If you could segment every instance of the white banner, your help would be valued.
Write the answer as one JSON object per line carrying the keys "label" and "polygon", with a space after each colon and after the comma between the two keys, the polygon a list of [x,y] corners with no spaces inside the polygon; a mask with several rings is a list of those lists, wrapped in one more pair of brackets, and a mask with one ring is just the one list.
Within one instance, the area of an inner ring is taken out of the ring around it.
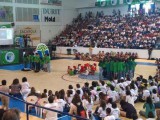
{"label": "white banner", "polygon": [[41,3],[44,4],[48,4],[48,0],[41,0]]}
{"label": "white banner", "polygon": [[42,8],[42,22],[61,22],[61,16],[60,9],[44,8]]}
{"label": "white banner", "polygon": [[40,40],[40,26],[36,25],[32,25],[34,26],[16,26],[15,33],[15,35],[26,35],[30,36],[33,41],[36,40]]}

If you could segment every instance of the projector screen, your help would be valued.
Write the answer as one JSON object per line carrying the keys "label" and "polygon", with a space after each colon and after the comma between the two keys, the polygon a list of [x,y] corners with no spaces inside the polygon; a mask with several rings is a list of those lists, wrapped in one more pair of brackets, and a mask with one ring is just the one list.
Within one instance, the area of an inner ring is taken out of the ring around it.
{"label": "projector screen", "polygon": [[13,29],[11,28],[0,28],[0,45],[12,45],[13,43]]}

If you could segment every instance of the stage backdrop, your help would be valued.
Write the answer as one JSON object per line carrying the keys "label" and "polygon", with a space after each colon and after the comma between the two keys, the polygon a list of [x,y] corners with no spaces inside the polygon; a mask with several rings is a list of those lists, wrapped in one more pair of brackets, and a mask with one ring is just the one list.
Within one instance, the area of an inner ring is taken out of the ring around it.
{"label": "stage backdrop", "polygon": [[19,62],[19,50],[13,49],[11,50],[0,50],[0,59],[1,57],[0,61],[0,65],[5,65],[14,64],[18,64]]}
{"label": "stage backdrop", "polygon": [[30,36],[32,41],[33,41],[33,45],[36,46],[40,43],[40,26],[36,25],[32,25],[34,26],[16,26],[15,33],[15,35],[29,35]]}

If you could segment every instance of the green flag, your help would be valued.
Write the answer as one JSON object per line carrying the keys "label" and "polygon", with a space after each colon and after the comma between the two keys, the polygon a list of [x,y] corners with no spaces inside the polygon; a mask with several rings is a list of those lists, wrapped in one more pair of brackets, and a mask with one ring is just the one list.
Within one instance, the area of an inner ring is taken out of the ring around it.
{"label": "green flag", "polygon": [[1,57],[0,62],[0,64],[3,65],[11,64],[15,64],[19,63],[19,50],[13,50],[15,49],[11,50],[2,50],[0,54],[0,59]]}
{"label": "green flag", "polygon": [[5,25],[0,25],[0,28],[12,28],[11,24],[3,24]]}

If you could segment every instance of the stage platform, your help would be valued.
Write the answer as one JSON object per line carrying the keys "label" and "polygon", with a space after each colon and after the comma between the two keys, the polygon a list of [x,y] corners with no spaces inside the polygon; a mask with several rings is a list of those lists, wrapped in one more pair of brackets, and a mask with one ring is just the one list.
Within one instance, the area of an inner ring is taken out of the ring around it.
{"label": "stage platform", "polygon": [[[20,48],[21,47],[9,46],[0,46],[0,59],[1,57],[0,62],[0,66],[11,65],[19,64],[23,63],[23,53],[24,51],[28,53],[33,53],[33,52],[36,48],[36,46],[32,47]],[[48,46],[49,52],[50,50],[49,54],[50,52],[50,57],[52,58],[55,56],[52,56],[52,50],[51,46]]]}

